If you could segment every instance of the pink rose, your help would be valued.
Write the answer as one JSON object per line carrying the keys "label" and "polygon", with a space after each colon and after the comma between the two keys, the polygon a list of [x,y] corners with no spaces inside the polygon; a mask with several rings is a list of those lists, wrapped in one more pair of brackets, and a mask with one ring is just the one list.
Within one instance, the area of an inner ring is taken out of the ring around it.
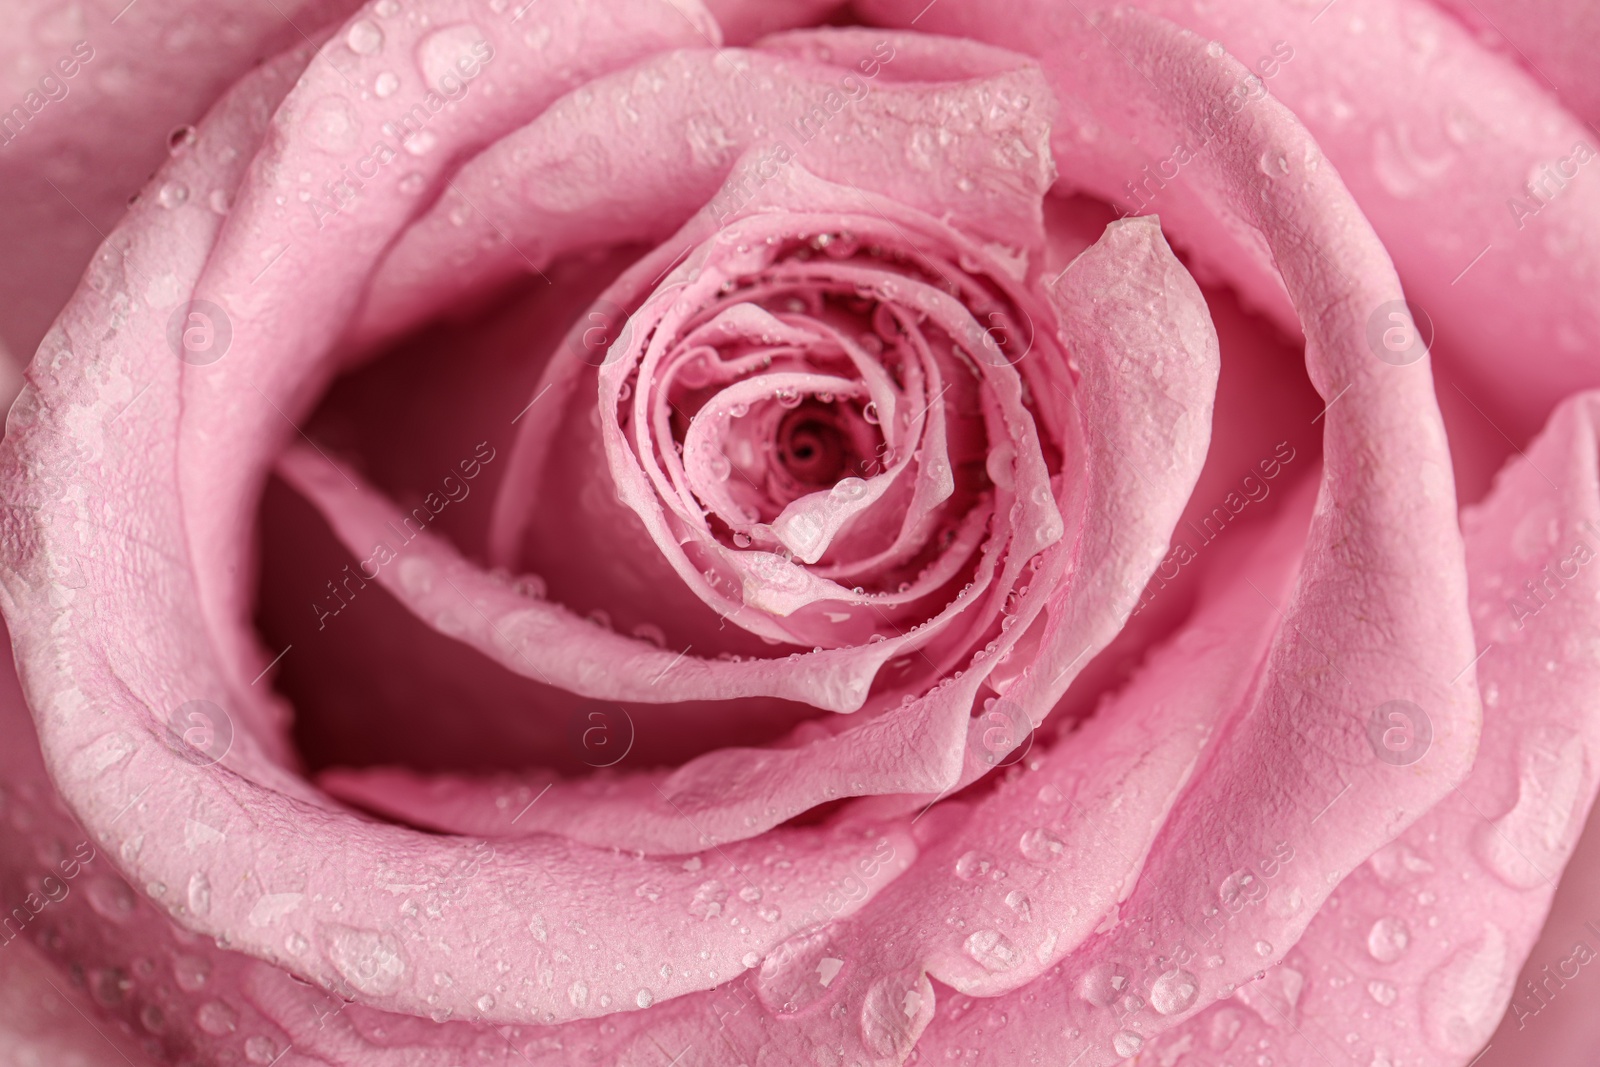
{"label": "pink rose", "polygon": [[1498,46],[1489,16],[1379,0],[1324,7],[989,5],[973,1],[381,0],[231,12],[146,0],[133,7],[28,11],[0,164],[19,192],[0,214],[7,345],[35,353],[0,449],[0,600],[18,666],[0,778],[0,1032],[35,1059],[186,1064],[502,1064],[1297,1063],[1581,1062],[1585,968],[1600,951],[1583,862],[1555,893],[1596,792],[1600,519],[1596,464],[1600,238],[1592,79],[1553,11]]}

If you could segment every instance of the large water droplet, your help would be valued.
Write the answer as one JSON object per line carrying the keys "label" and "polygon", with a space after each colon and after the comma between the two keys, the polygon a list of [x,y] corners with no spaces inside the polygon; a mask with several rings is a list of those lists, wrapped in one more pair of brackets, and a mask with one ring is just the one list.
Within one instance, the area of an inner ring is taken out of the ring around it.
{"label": "large water droplet", "polygon": [[1144,1037],[1128,1029],[1117,1033],[1113,1036],[1112,1043],[1115,1053],[1124,1058],[1130,1058],[1138,1054],[1144,1043]]}
{"label": "large water droplet", "polygon": [[487,40],[484,31],[471,23],[462,23],[442,28],[428,35],[418,44],[416,52],[418,66],[428,87],[445,95],[454,96],[461,91],[464,73],[478,69],[486,50]]}
{"label": "large water droplet", "polygon": [[329,923],[320,932],[324,953],[331,964],[347,981],[359,991],[374,995],[386,995],[398,989],[407,967],[399,943],[393,936],[379,932]]}
{"label": "large water droplet", "polygon": [[109,920],[120,923],[131,917],[138,905],[138,898],[130,886],[119,877],[112,876],[102,879],[97,879],[88,884],[87,895],[91,906],[96,913]]}
{"label": "large water droplet", "polygon": [[963,947],[967,955],[991,972],[1002,972],[1012,969],[1018,961],[1019,956],[1013,943],[1000,932],[988,929],[976,931],[967,937]]}
{"label": "large water droplet", "polygon": [[1384,917],[1377,920],[1369,931],[1367,939],[1368,950],[1374,959],[1382,963],[1393,963],[1404,953],[1409,943],[1409,931],[1403,920],[1395,917]]}
{"label": "large water droplet", "polygon": [[350,26],[346,34],[346,45],[354,52],[361,55],[371,55],[376,53],[382,48],[384,36],[377,24],[367,19],[359,19]]}
{"label": "large water droplet", "polygon": [[992,861],[977,851],[968,851],[960,856],[956,861],[954,869],[957,876],[965,880],[970,880],[984,876],[992,869],[993,865]]}
{"label": "large water droplet", "polygon": [[207,876],[202,872],[195,872],[189,879],[187,890],[187,901],[189,909],[194,915],[201,916],[205,915],[209,912],[211,905],[211,889]]}
{"label": "large water droplet", "polygon": [[1066,850],[1065,842],[1045,828],[1040,827],[1025,832],[1019,842],[1019,847],[1024,857],[1035,863],[1054,863],[1060,861]]}
{"label": "large water droplet", "polygon": [[909,1053],[915,1041],[917,1020],[924,1006],[924,995],[921,988],[922,980],[918,974],[886,976],[874,982],[864,997],[859,1020],[860,1032],[863,1042],[878,1055],[899,1062]]}
{"label": "large water droplet", "polygon": [[821,997],[833,983],[843,966],[843,959],[835,953],[826,927],[794,936],[779,945],[767,955],[756,978],[756,989],[758,996],[768,1008],[780,1015],[790,1015],[801,1011]]}
{"label": "large water droplet", "polygon": [[236,1030],[238,1019],[237,1012],[225,1003],[218,1001],[211,1001],[201,1005],[196,1014],[196,1024],[203,1032],[215,1036],[223,1036]]}
{"label": "large water droplet", "polygon": [[1160,975],[1153,983],[1150,992],[1149,1004],[1160,1014],[1171,1015],[1187,1010],[1195,1002],[1198,992],[1198,981],[1192,973],[1179,969]]}
{"label": "large water droplet", "polygon": [[1129,972],[1119,964],[1104,962],[1094,966],[1079,979],[1078,988],[1079,996],[1097,1007],[1107,1007],[1128,989],[1130,978]]}
{"label": "large water droplet", "polygon": [[724,905],[729,895],[727,887],[718,880],[713,879],[702,883],[696,890],[689,905],[689,910],[692,915],[703,920],[714,918],[722,914]]}
{"label": "large water droplet", "polygon": [[1508,957],[1505,935],[1496,925],[1485,922],[1481,937],[1459,949],[1424,980],[1420,996],[1424,1027],[1431,1042],[1440,1049],[1458,1055],[1465,1055],[1477,1050],[1493,1033],[1499,1021]]}
{"label": "large water droplet", "polygon": [[180,989],[186,992],[195,992],[205,986],[210,976],[210,964],[203,958],[185,955],[180,955],[173,960],[172,967],[175,979]]}
{"label": "large water droplet", "polygon": [[1514,807],[1491,824],[1479,824],[1474,849],[1485,866],[1501,880],[1518,889],[1531,889],[1552,880],[1564,864],[1570,831],[1579,806],[1586,752],[1582,738],[1566,728],[1539,727],[1522,739],[1519,754],[1519,792]]}

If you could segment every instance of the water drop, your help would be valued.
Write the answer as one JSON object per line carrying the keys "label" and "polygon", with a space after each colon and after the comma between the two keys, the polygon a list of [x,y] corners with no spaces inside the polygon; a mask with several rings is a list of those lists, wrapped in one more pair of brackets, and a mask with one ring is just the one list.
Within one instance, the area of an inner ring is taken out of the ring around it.
{"label": "water drop", "polygon": [[218,1001],[211,1001],[201,1005],[196,1014],[196,1025],[204,1032],[213,1036],[223,1036],[236,1030],[238,1019],[237,1012],[225,1003]]}
{"label": "water drop", "polygon": [[713,879],[702,883],[696,890],[689,905],[690,914],[704,921],[721,915],[728,896],[728,889],[719,881]]}
{"label": "water drop", "polygon": [[175,979],[179,988],[186,992],[195,992],[204,987],[209,979],[211,965],[203,958],[185,955],[180,955],[173,960],[172,967]]}
{"label": "water drop", "polygon": [[1066,843],[1043,827],[1030,830],[1024,833],[1019,842],[1019,847],[1024,857],[1033,862],[1042,864],[1055,863],[1061,859],[1066,849]]}
{"label": "water drop", "polygon": [[637,991],[634,999],[637,1006],[641,1009],[649,1008],[654,1002],[654,994],[648,989],[641,989]]}
{"label": "water drop", "polygon": [[589,997],[589,989],[587,983],[579,980],[572,982],[568,989],[568,998],[573,1007],[581,1009],[587,1005]]}
{"label": "water drop", "polygon": [[1377,920],[1370,929],[1367,938],[1368,951],[1374,959],[1381,963],[1392,963],[1399,959],[1409,945],[1409,931],[1403,920],[1395,917],[1384,917]]}
{"label": "water drop", "polygon": [[464,68],[471,69],[481,63],[481,56],[487,45],[486,36],[480,28],[470,23],[463,23],[442,28],[428,35],[418,44],[416,52],[418,66],[428,87],[447,96],[453,97],[461,92]]}
{"label": "water drop", "polygon": [[399,89],[399,78],[393,71],[383,71],[378,74],[374,80],[373,87],[374,93],[380,98],[386,98],[393,95]]}
{"label": "water drop", "polygon": [[1129,972],[1119,964],[1104,962],[1094,966],[1080,978],[1077,987],[1079,995],[1085,1000],[1098,1007],[1107,1007],[1127,989],[1130,981]]}
{"label": "water drop", "polygon": [[957,876],[964,880],[970,880],[987,875],[993,866],[992,860],[976,851],[968,851],[960,856],[956,861],[954,869]]}
{"label": "water drop", "polygon": [[1144,1043],[1143,1037],[1133,1031],[1123,1030],[1115,1034],[1112,1041],[1113,1048],[1116,1054],[1124,1058],[1130,1058],[1138,1054]]}
{"label": "water drop", "polygon": [[1198,980],[1193,974],[1184,970],[1178,969],[1160,975],[1153,983],[1150,992],[1150,1004],[1159,1014],[1172,1015],[1185,1011],[1194,1004],[1198,994]]}
{"label": "water drop", "polygon": [[1002,972],[1012,969],[1018,961],[1019,956],[1013,943],[997,930],[980,930],[968,935],[963,947],[968,956],[991,972]]}
{"label": "water drop", "polygon": [[415,195],[421,193],[426,187],[426,180],[422,174],[413,172],[402,177],[398,184],[400,190],[409,195]]}
{"label": "water drop", "polygon": [[1503,1003],[1502,983],[1507,981],[1508,949],[1504,933],[1494,924],[1485,922],[1481,938],[1459,949],[1424,980],[1420,996],[1424,1027],[1432,1043],[1442,1050],[1464,1056],[1477,1050],[1493,1033],[1499,1020]]}
{"label": "water drop", "polygon": [[275,1062],[280,1054],[275,1042],[271,1038],[261,1035],[254,1035],[245,1041],[245,1055],[248,1061],[265,1067]]}
{"label": "water drop", "polygon": [[767,955],[756,977],[756,994],[768,1008],[780,1016],[798,1013],[822,997],[844,967],[844,960],[834,954],[826,927],[795,935],[783,942]]}
{"label": "water drop", "polygon": [[358,991],[379,996],[393,993],[399,986],[407,968],[398,940],[389,934],[329,923],[321,932],[325,955],[334,968]]}
{"label": "water drop", "polygon": [[194,145],[198,139],[197,132],[193,126],[185,125],[176,128],[169,134],[168,141],[169,153],[174,156],[182,154]]}
{"label": "water drop", "polygon": [[186,202],[188,198],[188,189],[184,184],[174,181],[170,181],[163,184],[157,193],[157,201],[164,208],[176,208]]}
{"label": "water drop", "polygon": [[210,911],[211,901],[211,888],[204,872],[195,872],[189,880],[187,891],[188,906],[191,912],[199,917],[205,915]]}
{"label": "water drop", "polygon": [[354,52],[360,55],[371,55],[376,53],[382,48],[384,37],[380,28],[373,22],[367,19],[359,19],[352,24],[346,34],[346,45]]}
{"label": "water drop", "polygon": [[1398,997],[1398,990],[1393,984],[1380,980],[1373,980],[1368,982],[1366,988],[1373,1000],[1385,1007],[1392,1006]]}
{"label": "water drop", "polygon": [[894,1062],[901,1062],[910,1052],[915,1039],[915,1025],[923,1006],[922,980],[915,974],[885,976],[873,983],[864,997],[859,1019],[860,1034],[864,1043],[876,1054]]}
{"label": "water drop", "polygon": [[1264,940],[1258,940],[1253,947],[1259,956],[1266,957],[1270,957],[1273,952],[1273,944]]}

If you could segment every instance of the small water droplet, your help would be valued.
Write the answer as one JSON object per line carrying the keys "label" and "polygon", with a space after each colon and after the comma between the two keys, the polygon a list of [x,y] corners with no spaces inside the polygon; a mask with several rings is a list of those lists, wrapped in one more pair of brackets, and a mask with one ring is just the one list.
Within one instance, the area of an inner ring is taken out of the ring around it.
{"label": "small water droplet", "polygon": [[399,89],[399,78],[393,71],[382,71],[374,78],[373,87],[374,93],[380,98],[386,98],[393,95]]}
{"label": "small water droplet", "polygon": [[180,206],[188,200],[188,189],[184,184],[174,181],[170,181],[163,184],[157,193],[157,201],[162,207],[171,209]]}
{"label": "small water droplet", "polygon": [[654,994],[648,989],[643,989],[638,990],[634,998],[637,1006],[642,1009],[649,1008],[654,1002]]}
{"label": "small water droplet", "polygon": [[582,1008],[587,1005],[589,998],[589,987],[584,981],[580,980],[571,983],[568,989],[568,1000],[575,1008]]}
{"label": "small water droplet", "polygon": [[1115,1034],[1112,1040],[1113,1048],[1116,1054],[1124,1058],[1130,1058],[1138,1054],[1144,1043],[1143,1037],[1133,1031],[1125,1030]]}
{"label": "small water droplet", "polygon": [[1366,988],[1373,1000],[1385,1007],[1392,1006],[1398,997],[1397,987],[1388,982],[1380,980],[1373,980],[1368,982]]}
{"label": "small water droplet", "polygon": [[168,143],[169,153],[174,156],[184,153],[198,141],[198,134],[194,127],[189,125],[184,125],[176,128],[169,134]]}
{"label": "small water droplet", "polygon": [[402,177],[398,184],[400,190],[409,195],[415,195],[421,193],[426,187],[426,180],[423,175],[417,172],[412,172]]}

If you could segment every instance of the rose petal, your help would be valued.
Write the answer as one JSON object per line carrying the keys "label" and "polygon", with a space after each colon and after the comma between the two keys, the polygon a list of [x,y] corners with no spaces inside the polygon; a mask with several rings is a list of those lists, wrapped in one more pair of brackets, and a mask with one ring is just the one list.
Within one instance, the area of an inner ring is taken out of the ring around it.
{"label": "rose petal", "polygon": [[[1600,570],[1591,565],[1600,553],[1599,396],[1590,392],[1562,404],[1537,442],[1503,471],[1489,499],[1463,515],[1477,635],[1486,648],[1476,667],[1486,706],[1482,742],[1471,775],[1422,818],[1343,880],[1279,969],[1305,979],[1288,1023],[1269,1004],[1264,1012],[1242,1012],[1220,1006],[1190,1021],[1172,1037],[1226,1031],[1230,1047],[1278,1046],[1274,1055],[1312,1060],[1337,1048],[1360,1061],[1468,1063],[1491,1035],[1509,999],[1517,1030],[1528,1027],[1565,982],[1535,974],[1532,989],[1513,987],[1518,965],[1538,937],[1552,895],[1600,784],[1592,754],[1600,744],[1600,677],[1592,644],[1600,619]],[[1568,979],[1593,955],[1594,932],[1580,927],[1569,935],[1592,946],[1572,964],[1573,941],[1557,945]],[[1346,1019],[1363,1018],[1356,1043],[1342,1039]]]}
{"label": "rose petal", "polygon": [[[990,194],[989,182],[1009,192],[1005,167],[1015,165],[1029,175],[1047,163],[1034,156],[995,161],[989,137],[959,138],[937,152],[922,145],[932,134],[926,81],[941,83],[955,105],[982,91],[1039,100],[1038,114],[1017,116],[1021,146],[1032,153],[1032,123],[1047,121],[1038,72],[1016,54],[978,44],[879,31],[843,30],[782,34],[756,51],[679,52],[648,60],[633,70],[597,79],[467,163],[440,202],[408,229],[380,267],[353,333],[358,348],[405,331],[473,292],[544,265],[564,251],[610,243],[663,241],[703,209],[717,220],[744,206],[776,166],[779,144],[820,178],[846,178],[870,188],[892,189],[896,198],[939,217],[947,212],[984,239],[1024,249],[1038,239],[1038,213],[1022,196]],[[857,96],[824,123],[804,120],[834,92],[843,101],[855,85]],[[732,164],[754,147],[757,165],[731,175]],[[772,87],[752,94],[748,86],[758,79]],[[970,173],[990,176],[984,185],[963,177]],[[862,144],[894,146],[863,153]],[[713,199],[730,177],[729,195]],[[914,86],[895,82],[921,75]]]}
{"label": "rose petal", "polygon": [[[1198,7],[1175,0],[1147,0],[1137,5],[1217,40],[1304,121],[1393,255],[1409,297],[1422,307],[1439,336],[1440,348],[1482,392],[1477,402],[1514,434],[1532,434],[1561,396],[1600,383],[1600,261],[1591,238],[1600,228],[1600,137],[1557,105],[1535,79],[1476,43],[1467,30],[1429,4],[1402,0],[1360,0],[1323,11],[1264,0]],[[1075,74],[1084,59],[1062,42],[1082,39],[1099,62],[1122,62],[1084,23],[1082,10],[1049,3],[1022,4],[1002,20],[977,0],[942,1],[925,11],[920,0],[868,0],[863,12],[876,21],[975,38],[1041,56],[1065,111],[1052,142],[1065,180],[1129,211],[1156,210],[1202,268],[1219,273],[1296,333],[1259,246],[1229,218],[1233,213],[1187,178],[1189,167],[1256,107],[1242,91],[1216,115],[1195,115],[1192,126],[1134,145],[1106,126],[1117,102]],[[1293,182],[1295,161],[1264,156],[1250,165],[1273,181]],[[1535,366],[1507,375],[1504,354],[1532,344],[1544,355]],[[1581,37],[1553,30],[1578,48]]]}
{"label": "rose petal", "polygon": [[[1325,475],[1298,584],[1250,701],[1160,832],[1139,883],[1118,914],[1127,918],[1072,957],[1069,968],[974,1010],[939,1016],[923,1039],[929,1056],[982,1039],[995,1056],[1010,1059],[1037,1045],[1046,1012],[1052,1034],[1069,1027],[1058,1052],[1096,1065],[1115,1062],[1258,969],[1257,940],[1287,950],[1331,889],[1324,872],[1349,869],[1389,839],[1464,777],[1476,744],[1478,708],[1470,683],[1452,685],[1474,656],[1465,603],[1448,463],[1425,363],[1399,368],[1375,359],[1364,340],[1366,311],[1399,291],[1381,248],[1309,138],[1285,109],[1262,99],[1215,143],[1218,167],[1195,174],[1228,190],[1238,213],[1254,212],[1306,320],[1308,369],[1325,398],[1343,397],[1325,412]],[[1174,117],[1201,114],[1244,74],[1233,60],[1209,54],[1202,41],[1144,16],[1109,12],[1094,27],[1115,43],[1115,59],[1082,67],[1077,75],[1128,101],[1142,101],[1155,88],[1157,107]],[[1371,712],[1392,699],[1414,700],[1427,707],[1433,730],[1428,760],[1402,770],[1373,757],[1366,724]],[[1160,981],[1178,960],[1197,958],[1191,943],[1202,924],[1221,963],[1191,971],[1195,995],[1172,998]],[[1110,1012],[1081,996],[1103,975],[1120,973],[1139,998]],[[1227,921],[1214,919],[1268,874],[1278,880],[1265,907]],[[1255,160],[1264,155],[1290,161],[1289,177],[1254,187]],[[1320,820],[1321,809],[1348,789],[1356,798],[1336,820]],[[1124,118],[1127,131],[1160,140],[1158,125]],[[1276,842],[1290,842],[1296,862],[1273,856]],[[1013,1021],[1006,1028],[993,1025],[1000,1012]]]}
{"label": "rose petal", "polygon": [[[265,143],[192,296],[223,306],[231,323],[231,345],[224,357],[184,373],[178,473],[190,549],[195,559],[203,613],[238,681],[248,681],[266,665],[245,635],[248,569],[237,565],[270,464],[331,374],[330,355],[379,258],[416,211],[419,194],[445,186],[451,166],[517,126],[575,85],[668,46],[705,42],[714,25],[694,0],[619,0],[602,11],[575,0],[542,3],[533,26],[517,25],[513,11],[487,12],[462,0],[431,0],[426,19],[411,17],[372,24],[382,43],[376,48],[334,37],[274,116],[284,133]],[[300,208],[301,174],[329,174],[329,182],[347,180],[346,168],[386,160],[352,203],[323,188]],[[399,68],[395,106],[376,93],[352,92]],[[527,34],[549,34],[548,48],[526,47]]]}
{"label": "rose petal", "polygon": [[[6,70],[6,123],[0,135],[0,183],[7,191],[0,217],[0,335],[18,354],[31,355],[88,264],[96,245],[125,213],[128,200],[171,152],[186,151],[185,126],[254,64],[300,42],[358,7],[354,0],[284,0],[275,6],[186,0],[142,0],[136,13],[117,4],[64,6],[51,0],[20,0],[7,6],[5,32],[0,35],[0,69]],[[210,210],[228,211],[227,190],[185,189]],[[182,76],[175,76],[173,58],[182,55]]]}

